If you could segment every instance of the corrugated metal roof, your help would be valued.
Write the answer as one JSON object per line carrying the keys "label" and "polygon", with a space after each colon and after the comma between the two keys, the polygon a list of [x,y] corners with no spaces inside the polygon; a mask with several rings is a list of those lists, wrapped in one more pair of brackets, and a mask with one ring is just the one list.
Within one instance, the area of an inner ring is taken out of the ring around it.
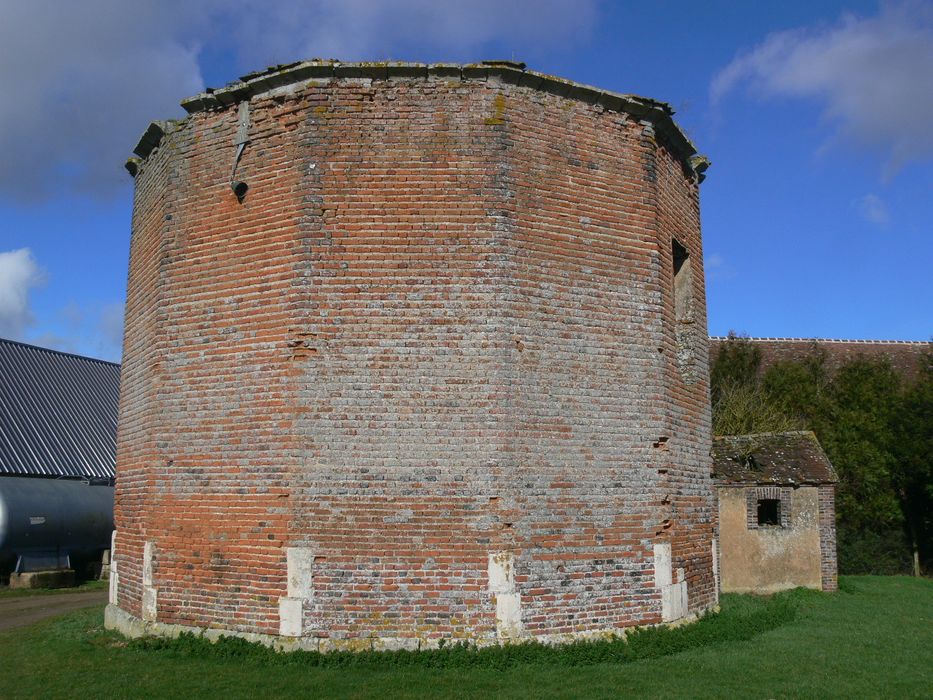
{"label": "corrugated metal roof", "polygon": [[712,446],[713,468],[713,479],[721,484],[824,484],[839,481],[834,470],[813,432],[809,431],[794,431],[782,433],[767,433],[731,436],[714,437]]}
{"label": "corrugated metal roof", "polygon": [[62,477],[113,478],[114,474],[120,368],[117,364],[0,339],[0,474]]}

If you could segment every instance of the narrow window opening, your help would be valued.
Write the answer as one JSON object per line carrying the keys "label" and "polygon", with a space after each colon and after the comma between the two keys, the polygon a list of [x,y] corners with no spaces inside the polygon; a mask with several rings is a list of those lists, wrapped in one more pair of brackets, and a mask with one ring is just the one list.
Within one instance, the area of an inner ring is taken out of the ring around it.
{"label": "narrow window opening", "polygon": [[780,525],[780,499],[759,499],[757,507],[757,521],[759,526],[776,526]]}
{"label": "narrow window opening", "polygon": [[692,265],[689,254],[686,248],[675,239],[672,242],[672,250],[674,277],[674,284],[675,318],[677,322],[689,322],[693,321],[692,307],[693,285]]}
{"label": "narrow window opening", "polygon": [[693,290],[694,284],[691,260],[688,249],[672,237],[671,244],[673,276],[674,328],[676,345],[676,360],[682,377],[686,383],[691,384],[700,379],[695,365],[699,340],[695,326]]}

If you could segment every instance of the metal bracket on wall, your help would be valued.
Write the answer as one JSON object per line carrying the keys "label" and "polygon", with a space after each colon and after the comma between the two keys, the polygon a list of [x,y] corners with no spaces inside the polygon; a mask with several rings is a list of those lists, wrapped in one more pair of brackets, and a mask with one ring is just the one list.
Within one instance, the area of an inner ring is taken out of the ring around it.
{"label": "metal bracket on wall", "polygon": [[238,110],[238,125],[234,143],[236,150],[233,162],[230,179],[230,185],[239,202],[242,202],[248,189],[247,183],[236,180],[235,176],[238,164],[246,145],[249,141],[248,134],[250,125],[249,110],[249,103],[247,99],[239,103]]}

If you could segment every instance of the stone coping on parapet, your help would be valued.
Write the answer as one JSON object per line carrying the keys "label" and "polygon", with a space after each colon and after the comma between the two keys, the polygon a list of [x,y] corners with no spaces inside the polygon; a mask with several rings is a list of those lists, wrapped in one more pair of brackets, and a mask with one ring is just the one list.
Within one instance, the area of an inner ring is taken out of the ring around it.
{"label": "stone coping on parapet", "polygon": [[[248,74],[223,88],[211,89],[181,101],[181,106],[190,114],[222,108],[277,89],[313,81],[327,82],[344,79],[396,80],[493,81],[521,86],[596,105],[610,111],[623,112],[650,123],[657,134],[666,140],[673,152],[701,182],[709,165],[708,159],[698,153],[696,147],[672,119],[674,111],[669,104],[640,96],[618,93],[527,69],[524,63],[509,61],[485,61],[467,64],[442,63],[364,62],[345,62],[315,59],[270,67],[266,70]],[[153,121],[146,130],[132,151],[143,160],[158,146],[163,136],[178,126],[176,121]],[[134,175],[137,163],[127,163],[127,169]]]}
{"label": "stone coping on parapet", "polygon": [[924,346],[933,345],[933,341],[891,340],[861,339],[808,338],[790,337],[755,337],[733,336],[709,336],[710,341],[728,341],[773,342],[818,343],[853,344],[878,345],[907,345]]}
{"label": "stone coping on parapet", "polygon": [[[491,637],[477,638],[403,637],[364,637],[348,639],[336,639],[316,637],[286,637],[278,635],[245,632],[220,628],[208,628],[143,620],[112,604],[108,604],[105,609],[104,622],[106,629],[113,630],[129,638],[154,637],[175,638],[184,633],[193,634],[212,642],[217,642],[223,637],[234,637],[266,646],[281,652],[304,650],[325,653],[335,651],[381,651],[408,650],[412,651],[434,649],[460,642],[466,642],[477,647],[486,647],[508,644],[534,642],[550,645],[557,645],[583,641],[606,641],[625,636],[630,631],[646,627],[616,628],[608,630],[594,630],[538,636],[523,636],[509,640],[501,640]],[[694,622],[707,613],[717,613],[721,610],[716,603],[703,611],[692,612],[677,620],[652,626],[676,627]]]}

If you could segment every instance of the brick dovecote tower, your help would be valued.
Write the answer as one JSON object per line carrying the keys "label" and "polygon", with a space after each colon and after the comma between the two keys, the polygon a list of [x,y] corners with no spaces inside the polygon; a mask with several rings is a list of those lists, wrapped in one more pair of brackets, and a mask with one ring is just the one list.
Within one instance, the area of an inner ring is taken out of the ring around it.
{"label": "brick dovecote tower", "polygon": [[665,103],[608,92],[526,70],[522,64],[353,64],[315,61],[277,67],[183,102],[188,118],[151,124],[127,165],[136,182],[117,458],[115,531],[108,626],[134,634],[196,629],[244,636],[287,648],[419,647],[447,639],[490,643],[530,638],[558,642],[687,617],[716,605],[715,540],[709,452],[708,347],[697,188],[706,164],[675,124]]}

